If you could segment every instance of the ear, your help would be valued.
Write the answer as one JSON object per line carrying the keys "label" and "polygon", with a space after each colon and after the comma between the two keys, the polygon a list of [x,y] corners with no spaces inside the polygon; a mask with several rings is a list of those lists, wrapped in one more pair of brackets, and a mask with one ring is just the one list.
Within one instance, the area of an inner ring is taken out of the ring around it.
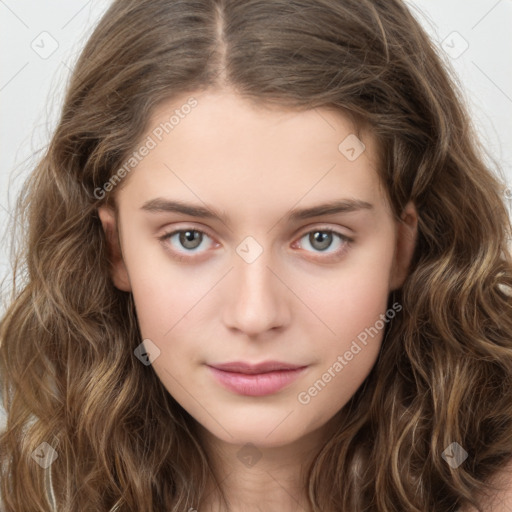
{"label": "ear", "polygon": [[123,259],[119,237],[116,216],[114,211],[111,207],[103,205],[98,208],[98,213],[106,238],[109,256],[110,273],[115,287],[123,291],[130,292],[131,286],[128,273]]}
{"label": "ear", "polygon": [[396,290],[402,286],[408,274],[409,268],[416,244],[418,216],[414,203],[410,200],[404,208],[400,221],[397,225],[397,235],[393,265],[390,280],[390,291]]}

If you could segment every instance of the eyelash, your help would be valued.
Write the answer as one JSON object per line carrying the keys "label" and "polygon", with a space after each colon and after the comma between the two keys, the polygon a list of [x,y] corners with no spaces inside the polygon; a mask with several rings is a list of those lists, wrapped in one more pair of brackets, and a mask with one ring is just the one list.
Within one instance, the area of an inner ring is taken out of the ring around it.
{"label": "eyelash", "polygon": [[[324,253],[328,255],[327,257],[320,256],[323,261],[328,261],[340,258],[347,251],[354,239],[349,237],[330,228],[315,228],[301,234],[297,240],[300,240],[309,234],[318,232],[336,235],[340,239],[343,244],[342,248],[332,252]],[[181,228],[183,229],[174,230],[166,233],[159,237],[159,239],[175,259],[181,262],[186,261],[186,262],[190,261],[192,256],[184,256],[179,253],[181,252],[170,249],[168,241],[172,236],[189,231],[202,234],[212,239],[212,237],[206,232],[202,230],[193,228]],[[315,251],[319,254],[323,253],[321,251]]]}

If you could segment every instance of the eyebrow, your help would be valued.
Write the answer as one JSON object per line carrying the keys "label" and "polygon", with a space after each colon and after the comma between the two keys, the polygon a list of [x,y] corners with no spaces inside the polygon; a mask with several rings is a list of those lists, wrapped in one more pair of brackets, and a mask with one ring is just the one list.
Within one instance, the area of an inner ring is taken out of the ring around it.
{"label": "eyebrow", "polygon": [[[228,218],[225,213],[218,212],[215,208],[208,206],[203,206],[191,204],[176,200],[171,200],[158,197],[145,202],[141,208],[142,210],[154,213],[168,212],[185,214],[194,217],[219,220],[226,224],[228,223]],[[342,199],[310,207],[292,210],[284,217],[290,222],[297,221],[323,215],[331,215],[339,213],[347,213],[362,210],[371,210],[375,207],[368,202],[356,199]]]}

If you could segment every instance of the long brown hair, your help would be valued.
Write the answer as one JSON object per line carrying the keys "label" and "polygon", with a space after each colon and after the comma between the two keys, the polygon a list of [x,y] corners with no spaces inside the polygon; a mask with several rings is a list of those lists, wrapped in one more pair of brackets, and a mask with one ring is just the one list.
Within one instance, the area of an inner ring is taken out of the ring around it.
{"label": "long brown hair", "polygon": [[[512,285],[512,261],[506,244],[512,234],[501,183],[487,163],[452,72],[402,0],[115,0],[86,44],[71,76],[60,120],[45,154],[31,174],[18,201],[14,231],[20,230],[13,294],[1,325],[0,369],[7,426],[0,436],[1,492],[6,511],[185,511],[199,503],[211,474],[210,463],[195,434],[193,418],[171,397],[152,369],[137,360],[132,352],[141,342],[132,296],[115,288],[109,273],[107,246],[96,208],[105,201],[114,201],[114,194],[97,195],[141,140],[156,105],[184,93],[226,87],[256,104],[305,109],[328,106],[349,114],[361,126],[369,126],[379,142],[380,175],[397,219],[408,200],[414,200],[419,216],[417,245],[408,278],[390,301],[398,301],[404,308],[387,326],[380,355],[369,376],[347,404],[336,435],[327,441],[307,471],[309,500],[313,511],[454,511],[465,499],[475,504],[488,479],[512,459],[512,306],[508,291]],[[442,453],[460,446],[468,457],[455,468]],[[44,469],[38,458],[53,462]]]}

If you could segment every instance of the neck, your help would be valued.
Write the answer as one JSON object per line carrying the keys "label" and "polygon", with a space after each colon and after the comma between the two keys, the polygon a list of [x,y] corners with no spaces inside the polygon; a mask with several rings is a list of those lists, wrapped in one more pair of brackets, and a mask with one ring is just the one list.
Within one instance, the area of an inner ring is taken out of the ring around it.
{"label": "neck", "polygon": [[295,512],[299,510],[306,512],[312,512],[307,495],[307,470],[323,444],[331,438],[334,433],[334,424],[331,422],[303,437],[288,444],[279,446],[255,446],[249,443],[242,445],[229,443],[215,437],[200,426],[200,436],[202,443],[206,448],[215,478],[210,481],[197,510],[199,512],[224,512],[242,510],[246,512]]}

